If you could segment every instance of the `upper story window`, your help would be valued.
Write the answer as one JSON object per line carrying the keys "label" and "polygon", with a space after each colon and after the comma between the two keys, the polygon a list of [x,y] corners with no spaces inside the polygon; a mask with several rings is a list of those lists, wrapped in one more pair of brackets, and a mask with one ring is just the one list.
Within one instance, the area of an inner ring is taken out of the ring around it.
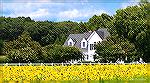
{"label": "upper story window", "polygon": [[96,42],[93,43],[95,44],[90,44],[90,50],[95,50],[96,48],[95,49]]}
{"label": "upper story window", "polygon": [[84,41],[82,45],[83,45],[84,48],[85,46],[85,42]]}
{"label": "upper story window", "polygon": [[83,38],[81,42],[81,48],[86,48],[87,46],[87,41]]}
{"label": "upper story window", "polygon": [[94,42],[94,51],[96,48],[96,42]]}
{"label": "upper story window", "polygon": [[73,46],[74,44],[73,40],[70,38],[68,41],[68,46]]}
{"label": "upper story window", "polygon": [[90,50],[94,50],[94,44],[90,44]]}
{"label": "upper story window", "polygon": [[73,46],[72,42],[69,42],[69,46]]}

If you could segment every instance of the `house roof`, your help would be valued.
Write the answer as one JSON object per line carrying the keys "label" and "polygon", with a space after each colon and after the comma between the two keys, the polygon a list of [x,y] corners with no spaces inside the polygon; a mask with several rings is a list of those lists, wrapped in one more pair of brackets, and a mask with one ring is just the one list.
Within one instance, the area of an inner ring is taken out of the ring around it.
{"label": "house roof", "polygon": [[63,44],[66,45],[67,45],[67,41],[71,38],[75,43],[75,47],[76,46],[80,48],[81,47],[81,43],[80,43],[84,37],[86,39],[93,33],[91,32],[85,32],[87,33],[79,34],[70,34],[67,39],[65,43]]}
{"label": "house roof", "polygon": [[99,33],[99,37],[101,34],[102,37],[100,38],[105,39],[106,39],[106,37],[110,36],[110,34],[106,28],[102,28],[100,29],[99,29],[96,31],[98,35]]}
{"label": "house roof", "polygon": [[[78,34],[70,34],[64,44],[64,45],[68,45],[68,41],[70,38],[75,42],[75,46],[81,48],[81,42],[84,37],[86,41],[93,32],[84,32],[86,33]],[[102,37],[102,40],[106,38],[106,37],[110,35],[108,31],[106,30],[108,29],[99,29],[95,32],[100,36],[101,39]],[[85,52],[87,51],[87,48],[81,49],[84,53]]]}

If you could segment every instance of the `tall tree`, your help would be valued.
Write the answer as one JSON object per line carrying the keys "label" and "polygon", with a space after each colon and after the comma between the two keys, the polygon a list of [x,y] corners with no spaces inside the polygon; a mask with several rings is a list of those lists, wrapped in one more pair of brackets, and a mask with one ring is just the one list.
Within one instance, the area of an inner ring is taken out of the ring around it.
{"label": "tall tree", "polygon": [[41,61],[45,59],[45,56],[43,52],[43,49],[39,43],[32,40],[32,39],[29,35],[29,33],[25,32],[24,31],[22,35],[18,37],[18,39],[12,41],[6,42],[4,44],[4,54],[6,54],[8,58],[8,60],[7,58],[8,62],[43,62]]}
{"label": "tall tree", "polygon": [[147,16],[149,15],[148,12],[150,11],[148,7],[149,7],[149,3],[148,3],[138,6],[127,7],[126,9],[118,10],[116,15],[114,17],[114,28],[116,29],[117,33],[119,36],[129,40],[130,42],[134,43],[137,49],[137,51],[139,55],[139,57],[142,57],[146,62],[149,61],[148,55],[150,55],[149,49],[150,43],[149,39],[150,37],[149,28],[150,28],[148,24],[147,25],[148,19],[146,18],[150,18]]}
{"label": "tall tree", "polygon": [[91,18],[89,20],[87,23],[87,24],[91,31],[92,30],[96,30],[100,28],[108,28],[109,23],[113,18],[113,17],[108,15],[104,13],[99,16],[95,15]]}

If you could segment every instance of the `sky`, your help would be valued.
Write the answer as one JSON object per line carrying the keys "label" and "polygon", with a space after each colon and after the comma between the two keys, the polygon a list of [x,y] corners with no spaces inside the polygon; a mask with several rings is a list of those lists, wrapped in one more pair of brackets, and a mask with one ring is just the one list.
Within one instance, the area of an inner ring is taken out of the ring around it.
{"label": "sky", "polygon": [[116,10],[125,8],[128,6],[138,5],[139,0],[0,0],[0,16],[11,17],[17,17],[21,16],[28,17],[32,17],[30,18],[36,21],[45,21],[45,20],[57,22],[64,21],[68,21],[68,20],[77,22],[81,22],[81,21],[85,22],[94,15],[100,15],[103,13],[105,13],[112,16],[113,15],[115,14]]}

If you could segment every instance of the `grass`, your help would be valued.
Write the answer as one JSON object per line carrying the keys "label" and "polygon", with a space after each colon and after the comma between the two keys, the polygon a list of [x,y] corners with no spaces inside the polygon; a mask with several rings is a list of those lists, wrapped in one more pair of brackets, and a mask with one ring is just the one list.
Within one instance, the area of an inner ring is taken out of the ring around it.
{"label": "grass", "polygon": [[62,80],[32,80],[30,81],[31,80],[26,81],[28,80],[22,81],[24,80],[18,81],[11,81],[13,80],[9,81],[4,81],[1,83],[150,83],[150,77],[146,78],[148,79],[144,79],[140,78],[142,79],[138,78],[140,79],[125,80],[116,80],[118,79],[110,80],[66,80],[68,81]]}

